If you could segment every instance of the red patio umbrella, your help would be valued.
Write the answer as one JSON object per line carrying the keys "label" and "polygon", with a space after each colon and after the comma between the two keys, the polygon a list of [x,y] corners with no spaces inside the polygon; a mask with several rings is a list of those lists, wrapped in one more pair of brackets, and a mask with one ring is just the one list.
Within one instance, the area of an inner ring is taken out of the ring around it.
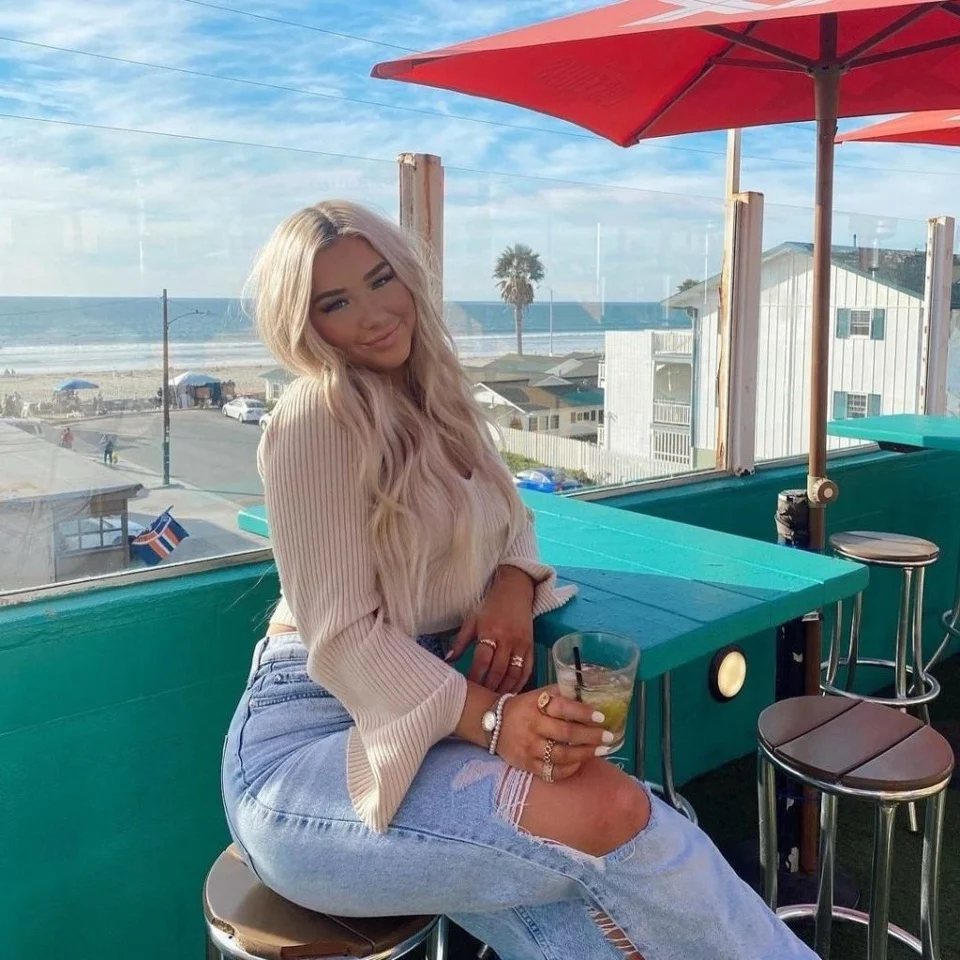
{"label": "red patio umbrella", "polygon": [[[825,477],[830,273],[834,145],[838,116],[862,116],[917,109],[951,108],[960,102],[960,1],[904,2],[900,0],[624,0],[618,3],[496,35],[375,65],[373,76],[433,86],[510,103],[576,123],[624,147],[649,137],[813,119],[818,121],[817,173],[814,230],[814,286],[811,364],[811,404],[808,490],[812,507],[823,507],[837,490]],[[811,546],[824,547],[823,509],[811,510]]]}
{"label": "red patio umbrella", "polygon": [[924,144],[931,144],[949,146],[960,146],[960,109],[938,111],[925,111],[908,114],[865,126],[838,136],[837,143],[860,141]]}

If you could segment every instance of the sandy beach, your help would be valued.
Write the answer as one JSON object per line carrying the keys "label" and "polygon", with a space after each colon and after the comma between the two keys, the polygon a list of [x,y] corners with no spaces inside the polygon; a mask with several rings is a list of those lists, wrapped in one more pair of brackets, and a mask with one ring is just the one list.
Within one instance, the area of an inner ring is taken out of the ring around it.
{"label": "sandy beach", "polygon": [[[93,400],[99,391],[104,401],[127,399],[148,399],[154,397],[162,382],[162,369],[152,370],[116,371],[87,374],[80,370],[72,376],[98,384],[99,390],[85,390],[78,393],[82,401]],[[0,375],[0,401],[8,394],[19,393],[24,403],[36,403],[50,401],[54,395],[54,386],[67,378],[62,374],[28,374],[24,375]],[[262,375],[271,365],[257,366],[208,366],[203,371],[226,381],[232,380],[235,384],[237,394],[262,394],[265,388]],[[170,380],[185,370],[171,367]]]}

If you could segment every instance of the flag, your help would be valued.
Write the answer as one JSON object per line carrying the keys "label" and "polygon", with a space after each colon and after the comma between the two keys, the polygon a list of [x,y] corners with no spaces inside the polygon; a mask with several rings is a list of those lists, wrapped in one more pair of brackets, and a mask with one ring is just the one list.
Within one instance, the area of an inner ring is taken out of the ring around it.
{"label": "flag", "polygon": [[166,510],[151,523],[148,529],[133,539],[130,544],[131,554],[151,566],[155,565],[172,553],[182,540],[190,534]]}

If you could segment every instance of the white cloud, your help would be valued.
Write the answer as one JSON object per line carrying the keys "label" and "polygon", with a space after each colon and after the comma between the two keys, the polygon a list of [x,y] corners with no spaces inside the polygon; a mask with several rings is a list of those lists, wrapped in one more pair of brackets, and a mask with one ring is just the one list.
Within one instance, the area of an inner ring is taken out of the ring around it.
{"label": "white cloud", "polygon": [[[164,286],[180,295],[234,295],[255,251],[278,220],[297,206],[333,194],[364,200],[392,214],[396,206],[395,154],[411,150],[440,154],[447,170],[447,294],[461,299],[496,296],[489,275],[493,258],[505,244],[523,239],[542,251],[557,298],[593,298],[601,284],[608,299],[657,299],[686,276],[702,276],[718,267],[724,161],[722,133],[620,149],[599,140],[532,132],[275,91],[61,53],[0,40],[0,113],[294,148],[286,151],[0,119],[0,294],[153,294]],[[448,114],[454,113],[547,130],[571,129],[549,118],[433,90],[368,79],[369,66],[392,50],[172,0],[161,5],[145,0],[40,0],[0,6],[0,36]],[[955,153],[851,144],[838,150],[836,206],[862,215],[837,215],[837,242],[878,236],[885,245],[922,245],[925,217],[952,212],[958,167]],[[314,10],[300,0],[248,6],[250,11],[420,49],[594,5],[592,0],[498,2],[482,5],[443,0],[411,0],[403,5],[330,3]],[[809,125],[746,132],[743,187],[766,193],[768,242],[810,238],[814,137]],[[935,172],[925,176],[875,169],[896,166]]]}

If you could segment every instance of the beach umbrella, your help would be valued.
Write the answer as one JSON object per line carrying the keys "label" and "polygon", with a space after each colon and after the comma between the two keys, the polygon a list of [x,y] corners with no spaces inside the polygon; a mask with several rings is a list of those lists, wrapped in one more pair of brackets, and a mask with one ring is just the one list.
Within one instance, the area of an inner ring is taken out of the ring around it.
{"label": "beach umbrella", "polygon": [[63,381],[55,386],[54,392],[60,392],[81,390],[88,389],[99,389],[98,384],[79,378],[71,378]]}
{"label": "beach umbrella", "polygon": [[951,110],[915,112],[865,126],[837,136],[837,142],[880,142],[926,144],[949,146],[960,146],[960,108]]}
{"label": "beach umbrella", "polygon": [[[936,0],[906,3],[901,0],[625,0],[613,4],[431,52],[415,54],[375,65],[373,76],[437,87],[518,105],[577,124],[626,147],[645,139],[693,132],[815,119],[818,126],[813,268],[810,445],[807,485],[812,507],[826,506],[837,488],[825,479],[834,146],[838,116],[863,116],[918,109],[950,109],[960,102],[960,2]],[[824,510],[813,509],[810,521],[811,547],[824,547]]]}
{"label": "beach umbrella", "polygon": [[203,386],[220,383],[220,378],[203,372],[187,371],[172,379],[171,384],[176,387],[185,386]]}

